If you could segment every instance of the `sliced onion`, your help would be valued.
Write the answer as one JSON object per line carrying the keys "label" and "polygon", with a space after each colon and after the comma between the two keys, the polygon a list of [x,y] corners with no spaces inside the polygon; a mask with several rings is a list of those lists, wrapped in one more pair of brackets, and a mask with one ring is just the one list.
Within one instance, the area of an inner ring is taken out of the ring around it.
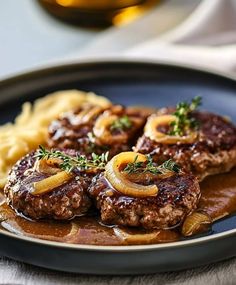
{"label": "sliced onion", "polygon": [[130,244],[148,244],[157,239],[158,239],[158,235],[160,234],[160,231],[155,231],[148,233],[135,234],[131,234],[117,227],[116,226],[113,230],[117,237],[118,237],[126,242]]}
{"label": "sliced onion", "polygon": [[212,223],[212,221],[210,217],[207,214],[199,212],[194,212],[188,216],[187,217],[184,222],[182,228],[182,234],[185,236],[190,236],[195,234],[199,232],[200,228],[204,225],[208,225]]}
{"label": "sliced onion", "polygon": [[93,118],[101,113],[101,112],[105,109],[99,106],[95,106],[89,109],[85,108],[87,109],[81,111],[76,117],[79,122],[83,124],[90,122]]}
{"label": "sliced onion", "polygon": [[62,171],[61,170],[59,167],[59,166],[62,162],[63,161],[57,158],[51,158],[49,159],[43,159],[36,161],[35,165],[35,169],[40,172],[42,173],[49,174],[55,174]]}
{"label": "sliced onion", "polygon": [[170,170],[167,170],[163,173],[157,174],[149,173],[151,172],[139,173],[123,173],[123,175],[131,181],[137,183],[139,183],[141,181],[150,181],[154,179],[158,176],[159,179],[165,179],[170,177],[176,174],[176,173]]}
{"label": "sliced onion", "polygon": [[44,194],[51,191],[56,188],[64,184],[70,180],[73,176],[73,175],[65,171],[61,171],[61,172],[46,178],[40,181],[33,183],[33,188],[35,189],[30,193],[34,195],[39,195]]}
{"label": "sliced onion", "polygon": [[126,142],[128,138],[127,133],[123,132],[116,134],[115,135],[111,133],[110,128],[110,127],[114,121],[116,121],[119,117],[116,115],[112,115],[108,112],[104,112],[104,114],[100,115],[96,121],[93,130],[93,132],[95,136],[99,141],[99,142],[103,144],[110,145],[114,143],[122,143]]}
{"label": "sliced onion", "polygon": [[151,139],[159,143],[168,144],[182,143],[183,144],[188,143],[192,143],[196,140],[197,136],[197,132],[193,131],[192,131],[187,134],[183,136],[172,136],[164,133],[160,131],[158,131],[158,126],[164,125],[168,125],[172,122],[176,120],[176,117],[173,115],[163,115],[161,116],[153,115],[149,117],[144,130],[144,134]]}
{"label": "sliced onion", "polygon": [[71,229],[69,233],[64,237],[63,236],[63,241],[69,243],[75,243],[78,239],[79,234],[81,227],[79,227],[79,225],[74,222],[71,222]]}
{"label": "sliced onion", "polygon": [[137,153],[131,152],[122,152],[111,159],[107,164],[105,168],[105,176],[112,186],[118,191],[125,195],[135,197],[139,197],[156,196],[158,192],[158,189],[156,185],[152,185],[146,186],[142,185],[132,182],[128,179],[127,175],[121,172],[120,168],[121,166],[133,162],[137,156],[136,162],[146,162],[147,159],[145,155]]}

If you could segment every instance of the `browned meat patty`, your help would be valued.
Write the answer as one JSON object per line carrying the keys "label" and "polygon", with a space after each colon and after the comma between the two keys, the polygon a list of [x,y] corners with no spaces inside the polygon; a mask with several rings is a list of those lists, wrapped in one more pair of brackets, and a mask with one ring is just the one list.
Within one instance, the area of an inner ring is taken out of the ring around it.
{"label": "browned meat patty", "polygon": [[[170,158],[176,161],[180,165],[197,176],[202,181],[206,176],[219,173],[226,172],[236,165],[236,129],[234,125],[226,119],[218,115],[207,112],[199,112],[195,111],[192,115],[199,123],[199,135],[194,143],[186,144],[168,144],[158,143],[143,135],[138,141],[135,148],[135,151],[145,154],[151,153],[155,161],[160,163]],[[173,109],[162,109],[157,113],[160,115],[173,113]]]}
{"label": "browned meat patty", "polygon": [[[36,159],[35,156],[35,152],[27,155],[17,162],[10,172],[4,191],[8,203],[14,210],[27,216],[33,219],[50,218],[65,220],[73,218],[75,216],[79,216],[85,214],[91,206],[91,201],[86,192],[87,189],[91,180],[89,177],[79,175],[71,179],[66,183],[56,188],[51,192],[39,195],[35,195],[31,194],[33,187],[33,183],[39,181],[48,177],[48,175],[35,170],[34,167]],[[75,151],[70,151],[70,155],[75,154]]]}
{"label": "browned meat patty", "polygon": [[[95,106],[87,105],[80,109],[72,112],[72,111],[65,114],[57,120],[53,121],[49,127],[49,139],[48,143],[49,147],[62,148],[69,148],[78,150],[83,154],[88,155],[94,152],[98,154],[108,151],[110,157],[122,151],[130,149],[142,131],[147,118],[150,113],[147,108],[142,110],[132,107],[128,107],[126,108],[120,105],[113,105],[106,109],[97,107]],[[111,130],[109,130],[110,136],[106,141],[107,134],[101,135],[100,138],[95,135],[97,134],[94,130],[96,123],[101,116],[109,117],[113,116],[117,116],[117,118],[123,120],[123,128],[119,129],[119,125]],[[128,126],[127,123],[127,117],[128,119]]]}
{"label": "browned meat patty", "polygon": [[[190,174],[183,173],[181,174],[176,174],[168,178],[151,182],[158,186],[159,191],[156,197],[137,198],[125,196],[112,188],[105,178],[103,174],[98,175],[90,187],[89,190],[90,195],[95,199],[97,207],[101,212],[101,220],[106,224],[127,226],[136,227],[142,227],[148,229],[156,228],[161,229],[168,228],[179,225],[189,213],[190,213],[196,208],[200,195],[200,190],[199,185],[195,177]],[[145,185],[150,183],[150,181],[146,181]]]}

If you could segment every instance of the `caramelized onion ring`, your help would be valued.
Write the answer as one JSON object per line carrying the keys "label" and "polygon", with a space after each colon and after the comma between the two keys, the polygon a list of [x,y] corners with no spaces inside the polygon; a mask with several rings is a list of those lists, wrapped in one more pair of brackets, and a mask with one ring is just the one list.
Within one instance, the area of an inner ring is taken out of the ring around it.
{"label": "caramelized onion ring", "polygon": [[126,175],[120,171],[120,167],[125,164],[133,162],[137,156],[136,162],[145,162],[147,159],[145,155],[133,152],[122,152],[111,159],[107,164],[105,168],[105,176],[114,188],[118,191],[128,196],[139,197],[156,196],[158,192],[158,189],[156,185],[152,185],[146,186],[135,183],[130,181]]}
{"label": "caramelized onion ring", "polygon": [[161,179],[165,179],[170,177],[176,174],[175,172],[168,170],[164,173],[156,174],[150,173],[152,172],[136,173],[123,173],[123,175],[129,179],[129,180],[133,182],[138,183],[141,181],[145,181],[155,179],[155,178],[158,174],[158,178]]}
{"label": "caramelized onion ring", "polygon": [[196,140],[197,136],[197,132],[193,131],[189,132],[189,133],[183,136],[169,135],[164,133],[160,131],[158,131],[158,126],[164,125],[168,125],[172,122],[176,120],[176,117],[173,115],[163,115],[161,116],[153,115],[149,117],[145,127],[144,132],[145,136],[159,143],[170,144],[181,143],[183,144],[188,143],[192,143]]}
{"label": "caramelized onion ring", "polygon": [[212,222],[211,218],[206,214],[205,213],[197,212],[193,212],[193,213],[186,217],[182,227],[182,234],[185,236],[190,236],[195,234],[198,233],[199,230],[201,226],[211,224]]}
{"label": "caramelized onion ring", "polygon": [[117,227],[116,226],[113,230],[117,237],[118,237],[126,242],[130,244],[148,244],[158,239],[158,235],[160,234],[160,231],[154,231],[149,233],[131,234]]}
{"label": "caramelized onion ring", "polygon": [[33,187],[34,189],[31,193],[31,194],[36,195],[41,195],[47,193],[60,186],[64,184],[70,180],[73,176],[72,174],[66,172],[66,171],[62,171],[58,173],[48,177],[40,181],[33,183]]}
{"label": "caramelized onion ring", "polygon": [[104,112],[104,114],[100,115],[96,121],[93,130],[93,132],[95,136],[99,141],[102,144],[110,145],[114,143],[122,143],[126,142],[128,138],[127,133],[123,132],[116,134],[115,135],[111,133],[110,129],[109,129],[113,122],[117,120],[119,117],[116,115],[112,115],[108,112]]}
{"label": "caramelized onion ring", "polygon": [[95,106],[89,109],[85,108],[87,109],[81,111],[76,117],[76,118],[80,123],[84,124],[90,122],[93,118],[101,113],[101,112],[105,109],[99,106]]}
{"label": "caramelized onion ring", "polygon": [[42,173],[49,174],[55,174],[61,171],[61,168],[60,170],[59,166],[62,162],[63,161],[57,158],[51,158],[49,159],[41,159],[36,161],[35,165],[35,169],[40,172]]}

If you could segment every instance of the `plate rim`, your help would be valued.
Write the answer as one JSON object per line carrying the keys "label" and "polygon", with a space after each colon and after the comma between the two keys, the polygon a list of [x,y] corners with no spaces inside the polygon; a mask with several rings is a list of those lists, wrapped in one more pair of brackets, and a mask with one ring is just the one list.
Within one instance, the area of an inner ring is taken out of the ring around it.
{"label": "plate rim", "polygon": [[[99,59],[94,60],[83,60],[76,62],[66,62],[58,64],[51,64],[42,66],[39,68],[34,68],[5,77],[0,79],[0,88],[4,85],[12,84],[12,83],[40,76],[43,73],[51,73],[56,70],[61,71],[72,67],[75,68],[84,67],[92,65],[119,65],[128,64],[135,65],[135,64],[166,68],[175,68],[193,72],[197,72],[203,74],[221,77],[221,78],[229,80],[236,84],[236,78],[231,74],[224,72],[216,71],[206,68],[201,68],[190,65],[155,61],[131,59]],[[15,234],[3,229],[0,229],[0,235],[1,235],[22,241],[30,242],[34,244],[67,249],[91,251],[120,252],[130,252],[165,249],[185,247],[212,241],[236,235],[236,228],[224,232],[206,236],[204,237],[193,238],[189,240],[185,240],[173,242],[147,245],[138,245],[108,246],[94,245],[72,244],[48,240]]]}
{"label": "plate rim", "polygon": [[114,58],[107,59],[87,59],[75,61],[69,62],[71,61],[66,61],[62,63],[56,64],[44,64],[39,67],[35,67],[27,69],[22,72],[17,72],[9,76],[9,75],[0,77],[0,88],[2,84],[8,84],[12,81],[20,80],[26,78],[30,76],[36,76],[41,74],[45,72],[51,72],[57,70],[61,70],[66,69],[72,67],[85,67],[91,65],[104,65],[108,64],[113,65],[134,64],[156,66],[171,68],[175,68],[182,69],[188,71],[203,73],[210,75],[221,77],[225,79],[229,79],[235,83],[236,81],[236,76],[232,73],[221,71],[214,70],[210,68],[204,67],[200,67],[189,64],[181,64],[165,61],[167,62],[156,61],[145,59],[121,58],[120,59]]}
{"label": "plate rim", "polygon": [[187,240],[172,242],[155,244],[145,245],[127,245],[119,246],[115,245],[107,246],[97,245],[77,244],[73,244],[54,241],[26,236],[20,235],[15,234],[3,229],[0,229],[0,235],[12,238],[17,240],[29,242],[38,245],[50,246],[50,247],[67,249],[72,250],[78,250],[91,251],[114,252],[112,253],[119,252],[128,252],[147,251],[168,249],[185,247],[197,245],[218,240],[236,235],[236,229],[232,229],[221,233],[210,235],[204,237],[194,238]]}

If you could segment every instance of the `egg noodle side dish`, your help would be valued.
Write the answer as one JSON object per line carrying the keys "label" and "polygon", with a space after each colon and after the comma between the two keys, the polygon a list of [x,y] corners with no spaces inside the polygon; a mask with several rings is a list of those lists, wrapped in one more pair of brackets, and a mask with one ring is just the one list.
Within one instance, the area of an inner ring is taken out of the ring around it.
{"label": "egg noodle side dish", "polygon": [[101,96],[98,96],[93,93],[88,93],[76,90],[68,90],[66,91],[59,91],[48,95],[35,101],[33,104],[27,102],[23,104],[21,113],[15,119],[14,123],[8,123],[0,127],[0,151],[1,155],[0,160],[0,190],[5,185],[8,172],[12,166],[16,163],[16,161],[29,152],[37,148],[41,144],[45,144],[47,140],[47,130],[48,126],[53,119],[55,119],[62,113],[78,107],[85,103],[92,103],[99,106],[105,106],[109,105],[109,100]]}

